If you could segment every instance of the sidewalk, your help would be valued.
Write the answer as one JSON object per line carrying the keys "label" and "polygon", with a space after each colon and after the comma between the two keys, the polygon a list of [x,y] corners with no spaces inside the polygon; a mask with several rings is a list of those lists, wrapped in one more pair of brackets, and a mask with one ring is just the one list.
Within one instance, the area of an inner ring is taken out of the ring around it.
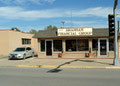
{"label": "sidewalk", "polygon": [[23,60],[9,60],[6,58],[2,59],[0,59],[0,66],[3,67],[29,67],[44,68],[98,68],[113,69],[120,69],[120,66],[115,66],[111,65],[113,64],[113,59],[42,59],[30,58]]}

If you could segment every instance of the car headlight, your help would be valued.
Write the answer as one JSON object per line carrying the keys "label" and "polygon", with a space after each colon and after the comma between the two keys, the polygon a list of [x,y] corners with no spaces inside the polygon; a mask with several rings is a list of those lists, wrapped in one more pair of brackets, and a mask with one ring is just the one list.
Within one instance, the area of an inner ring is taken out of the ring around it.
{"label": "car headlight", "polygon": [[22,54],[17,54],[18,57],[22,56],[20,55]]}

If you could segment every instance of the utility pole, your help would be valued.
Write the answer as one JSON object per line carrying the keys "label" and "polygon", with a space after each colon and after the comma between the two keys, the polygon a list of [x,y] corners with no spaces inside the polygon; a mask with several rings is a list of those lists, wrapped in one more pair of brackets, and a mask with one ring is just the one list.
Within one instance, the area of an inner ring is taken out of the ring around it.
{"label": "utility pole", "polygon": [[60,22],[62,23],[62,28],[64,28],[64,25],[65,21]]}
{"label": "utility pole", "polygon": [[113,12],[115,24],[115,43],[114,56],[113,65],[118,66],[119,64],[118,55],[118,51],[117,48],[118,50],[117,45],[118,35],[117,34],[118,30],[117,29],[117,22],[116,13],[116,9],[118,2],[118,0],[115,0],[114,5]]}

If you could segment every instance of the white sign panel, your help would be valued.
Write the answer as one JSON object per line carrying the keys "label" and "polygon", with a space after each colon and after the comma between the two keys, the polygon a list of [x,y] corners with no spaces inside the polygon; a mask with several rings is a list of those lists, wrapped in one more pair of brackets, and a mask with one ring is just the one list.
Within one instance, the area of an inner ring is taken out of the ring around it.
{"label": "white sign panel", "polygon": [[92,35],[92,28],[71,28],[69,29],[58,29],[58,36],[81,36],[88,35]]}

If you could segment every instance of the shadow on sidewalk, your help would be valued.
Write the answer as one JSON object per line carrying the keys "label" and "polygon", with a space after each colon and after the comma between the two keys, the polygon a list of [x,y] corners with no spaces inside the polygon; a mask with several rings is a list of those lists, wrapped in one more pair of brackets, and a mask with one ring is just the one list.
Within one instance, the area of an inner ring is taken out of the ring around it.
{"label": "shadow on sidewalk", "polygon": [[87,62],[96,63],[109,65],[114,65],[109,63],[104,62],[100,62],[93,60],[84,60],[76,59],[68,62],[64,62],[66,63],[61,64],[55,68],[51,70],[47,71],[47,73],[57,73],[63,70],[61,69],[59,68],[65,65],[70,64],[74,62],[80,61],[83,62]]}
{"label": "shadow on sidewalk", "polygon": [[96,63],[109,65],[114,65],[106,62],[100,62],[93,60],[80,60],[78,61],[87,62],[91,62]]}

